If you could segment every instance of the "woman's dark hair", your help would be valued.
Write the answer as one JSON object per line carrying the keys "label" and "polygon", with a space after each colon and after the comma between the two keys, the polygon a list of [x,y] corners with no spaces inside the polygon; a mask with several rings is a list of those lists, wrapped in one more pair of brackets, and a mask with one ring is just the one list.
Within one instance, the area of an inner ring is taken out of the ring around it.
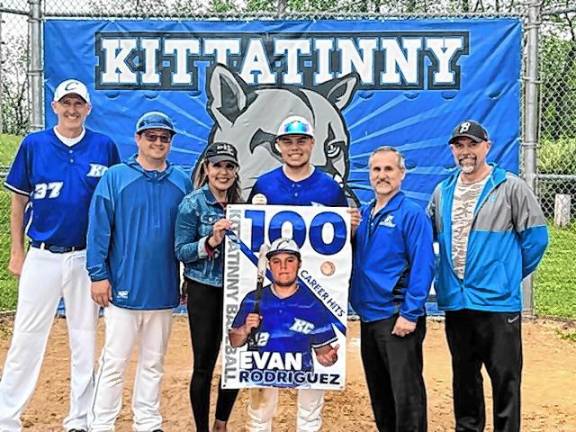
{"label": "woman's dark hair", "polygon": [[[236,177],[233,183],[227,191],[227,203],[234,204],[243,203],[240,181],[239,175],[237,170]],[[205,185],[208,181],[206,166],[210,163],[207,159],[204,159],[195,173],[193,181],[195,190]]]}

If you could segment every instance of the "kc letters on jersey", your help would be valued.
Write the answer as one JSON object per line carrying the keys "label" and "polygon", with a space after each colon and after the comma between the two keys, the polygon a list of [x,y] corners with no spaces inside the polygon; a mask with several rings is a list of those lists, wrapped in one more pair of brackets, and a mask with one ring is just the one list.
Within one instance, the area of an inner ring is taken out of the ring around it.
{"label": "kc letters on jersey", "polygon": [[[349,281],[351,270],[350,222],[346,208],[237,205],[227,207],[227,216],[234,225],[226,237],[225,279],[224,283],[223,388],[270,387],[339,389],[344,388],[346,356],[346,327]],[[268,245],[280,237],[293,239],[301,250],[301,264],[295,275],[297,279],[297,290],[286,298],[278,294],[272,284],[273,275],[267,266],[262,287],[257,289],[258,262],[259,250],[263,244]],[[243,325],[248,313],[258,313],[261,318],[260,324],[243,345],[234,348],[229,337],[229,329]],[[318,363],[317,351],[330,347],[337,349],[337,356],[329,366]]]}

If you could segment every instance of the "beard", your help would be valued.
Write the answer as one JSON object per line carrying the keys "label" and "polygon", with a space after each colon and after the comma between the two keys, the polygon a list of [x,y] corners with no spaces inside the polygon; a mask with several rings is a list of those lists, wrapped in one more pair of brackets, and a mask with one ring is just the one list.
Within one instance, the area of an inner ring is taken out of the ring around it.
{"label": "beard", "polygon": [[462,158],[458,160],[458,164],[464,174],[471,174],[476,168],[476,158],[465,157],[467,158]]}

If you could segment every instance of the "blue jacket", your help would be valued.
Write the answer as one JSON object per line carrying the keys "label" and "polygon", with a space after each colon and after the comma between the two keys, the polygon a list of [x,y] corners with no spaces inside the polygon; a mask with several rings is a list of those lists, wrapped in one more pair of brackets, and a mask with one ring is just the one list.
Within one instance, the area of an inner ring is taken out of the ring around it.
{"label": "blue jacket", "polygon": [[459,171],[438,185],[431,199],[430,210],[434,225],[435,232],[440,248],[439,268],[435,287],[437,292],[438,304],[441,309],[450,311],[464,309],[499,312],[518,312],[522,310],[522,294],[521,285],[522,279],[534,271],[541,259],[548,243],[548,234],[545,218],[536,198],[526,183],[518,177],[494,165],[492,172],[477,202],[469,235],[464,277],[461,281],[454,272],[452,257],[452,207]]}
{"label": "blue jacket", "polygon": [[173,308],[179,304],[179,264],[174,253],[174,229],[178,205],[192,187],[187,174],[169,164],[165,171],[145,171],[133,157],[127,161],[113,167],[104,174],[95,191],[90,207],[87,249],[87,268],[92,281],[109,280],[112,286],[112,303],[119,307],[142,310],[152,310]]}
{"label": "blue jacket", "polygon": [[353,265],[350,301],[354,309],[359,315],[363,322],[368,322],[390,318],[398,313],[408,320],[414,322],[425,313],[425,304],[433,278],[434,268],[433,236],[431,222],[424,209],[408,199],[402,192],[398,192],[375,216],[371,216],[375,201],[361,208],[362,220],[353,238]]}
{"label": "blue jacket", "polygon": [[185,277],[212,286],[222,287],[224,262],[223,257],[223,243],[215,249],[213,255],[209,256],[206,247],[206,241],[212,232],[214,223],[225,216],[223,208],[214,197],[208,186],[204,186],[185,196],[178,209],[175,232],[175,251],[177,258],[185,265]]}

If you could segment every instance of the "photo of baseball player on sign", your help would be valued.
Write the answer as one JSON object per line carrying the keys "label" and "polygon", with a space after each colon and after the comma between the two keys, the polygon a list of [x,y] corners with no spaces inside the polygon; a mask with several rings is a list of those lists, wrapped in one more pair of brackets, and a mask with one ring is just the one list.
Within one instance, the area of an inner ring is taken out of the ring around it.
{"label": "photo of baseball player on sign", "polygon": [[[275,387],[337,389],[343,388],[345,373],[345,350],[339,350],[345,345],[348,280],[350,271],[349,216],[345,209],[320,207],[298,208],[298,214],[290,206],[237,206],[232,212],[244,217],[237,220],[238,234],[228,236],[225,292],[225,327],[228,331],[226,338],[223,386],[231,388],[246,387]],[[258,236],[267,231],[269,242]]]}

